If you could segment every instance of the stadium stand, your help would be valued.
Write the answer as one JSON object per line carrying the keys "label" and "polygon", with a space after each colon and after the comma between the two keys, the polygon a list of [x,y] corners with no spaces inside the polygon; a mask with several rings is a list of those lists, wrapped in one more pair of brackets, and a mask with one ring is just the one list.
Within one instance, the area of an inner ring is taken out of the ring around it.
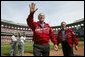
{"label": "stadium stand", "polygon": [[[19,33],[25,32],[26,38],[28,40],[32,40],[32,37],[33,33],[31,29],[25,24],[14,23],[14,22],[1,19],[1,43],[4,42],[10,42],[12,33],[16,33],[17,36],[17,32],[21,32]],[[72,28],[77,36],[80,37],[84,37],[84,18],[80,19],[75,21],[75,22],[68,24],[67,23],[67,28]],[[61,26],[53,26],[52,29],[54,30],[55,34],[56,35],[57,35],[57,31],[61,29]]]}

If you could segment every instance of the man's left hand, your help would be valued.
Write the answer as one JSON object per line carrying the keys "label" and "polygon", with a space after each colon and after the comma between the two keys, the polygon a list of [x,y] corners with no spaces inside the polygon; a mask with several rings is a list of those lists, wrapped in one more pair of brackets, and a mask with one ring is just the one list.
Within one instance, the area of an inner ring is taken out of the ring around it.
{"label": "man's left hand", "polygon": [[54,45],[54,48],[57,52],[58,50],[58,46],[56,45]]}
{"label": "man's left hand", "polygon": [[75,50],[78,50],[78,46],[75,46]]}

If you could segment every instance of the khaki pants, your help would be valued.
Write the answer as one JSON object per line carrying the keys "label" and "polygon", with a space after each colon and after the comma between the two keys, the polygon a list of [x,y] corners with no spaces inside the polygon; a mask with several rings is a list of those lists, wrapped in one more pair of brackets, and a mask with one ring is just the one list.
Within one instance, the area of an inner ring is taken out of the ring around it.
{"label": "khaki pants", "polygon": [[10,55],[11,56],[16,56],[16,47],[17,41],[13,41],[11,44]]}
{"label": "khaki pants", "polygon": [[23,56],[24,54],[24,44],[23,43],[19,43],[18,46],[18,52],[19,56]]}

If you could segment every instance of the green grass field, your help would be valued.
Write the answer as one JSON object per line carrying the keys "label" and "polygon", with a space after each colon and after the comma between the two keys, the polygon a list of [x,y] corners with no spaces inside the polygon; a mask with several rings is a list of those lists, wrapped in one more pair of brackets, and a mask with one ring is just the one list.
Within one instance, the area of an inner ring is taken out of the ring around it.
{"label": "green grass field", "polygon": [[[2,45],[1,43],[1,56],[10,56],[10,44],[8,43],[5,44],[4,42]],[[33,51],[33,42],[32,41],[28,41],[26,42],[25,43],[25,53],[32,53]],[[80,47],[84,47],[84,41],[80,41],[79,44]],[[53,50],[53,45],[50,41],[50,49]],[[61,49],[61,46],[59,46],[59,49]]]}
{"label": "green grass field", "polygon": [[[9,43],[4,43],[2,44],[1,45],[1,56],[6,56],[4,55],[10,56],[10,49],[11,47]],[[31,41],[27,41],[29,42],[25,42],[25,52],[29,52],[32,53],[32,49],[33,49],[32,45],[33,45]],[[17,50],[19,49],[17,48],[16,48]]]}

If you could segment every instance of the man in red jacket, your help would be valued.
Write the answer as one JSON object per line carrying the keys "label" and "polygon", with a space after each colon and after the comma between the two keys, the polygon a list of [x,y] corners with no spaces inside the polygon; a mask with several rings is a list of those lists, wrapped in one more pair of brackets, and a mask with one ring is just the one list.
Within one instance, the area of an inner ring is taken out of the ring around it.
{"label": "man in red jacket", "polygon": [[35,4],[33,3],[32,2],[30,6],[29,4],[30,9],[30,13],[27,19],[27,23],[30,28],[32,29],[33,33],[33,39],[34,43],[33,48],[33,55],[36,56],[42,56],[40,55],[45,56],[49,56],[49,50],[50,52],[49,43],[49,39],[51,39],[54,44],[54,48],[57,50],[58,49],[57,46],[57,42],[55,37],[53,31],[48,24],[44,22],[45,16],[43,13],[40,13],[38,16],[39,21],[38,22],[34,22],[33,17],[34,14],[37,9],[35,9]]}
{"label": "man in red jacket", "polygon": [[66,22],[62,22],[61,25],[61,30],[59,31],[57,37],[58,35],[57,40],[57,44],[61,43],[64,56],[73,56],[74,55],[73,52],[73,44],[75,44],[75,48],[77,51],[78,46],[77,48],[78,43],[78,39],[75,35],[75,33],[71,30],[73,29],[67,29],[66,26]]}

